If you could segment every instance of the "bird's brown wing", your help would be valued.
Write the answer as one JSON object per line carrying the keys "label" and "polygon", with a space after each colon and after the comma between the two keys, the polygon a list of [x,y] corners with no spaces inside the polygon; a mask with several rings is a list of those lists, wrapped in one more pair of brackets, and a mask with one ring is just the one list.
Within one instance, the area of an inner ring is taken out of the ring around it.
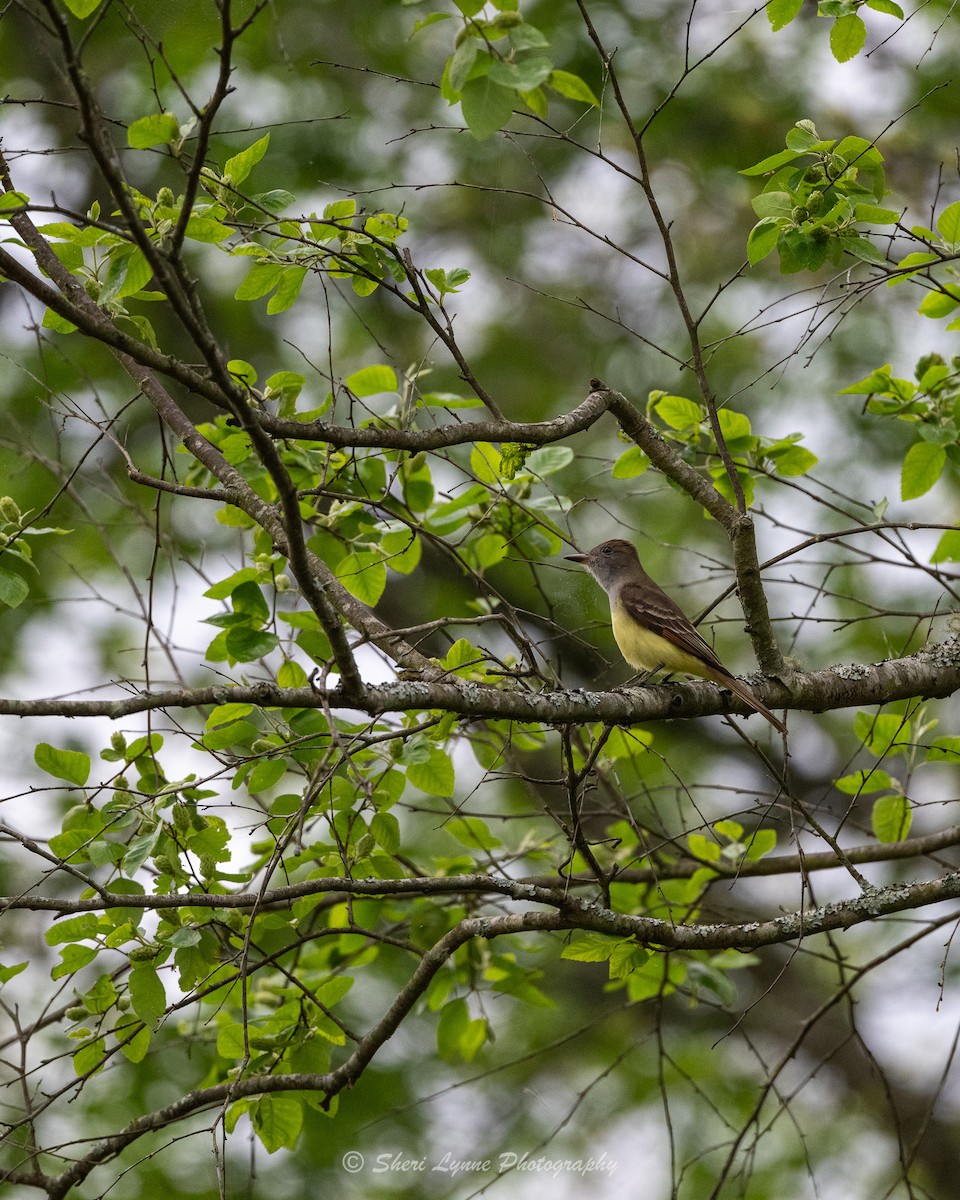
{"label": "bird's brown wing", "polygon": [[730,674],[711,647],[704,640],[678,606],[655,582],[648,577],[642,582],[638,581],[625,584],[620,591],[620,601],[633,617],[644,627],[658,634],[709,667],[726,677]]}

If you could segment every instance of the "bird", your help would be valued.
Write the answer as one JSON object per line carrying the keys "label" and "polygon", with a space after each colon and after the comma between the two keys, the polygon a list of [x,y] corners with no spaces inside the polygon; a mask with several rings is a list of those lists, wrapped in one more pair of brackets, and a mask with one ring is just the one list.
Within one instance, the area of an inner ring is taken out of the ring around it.
{"label": "bird", "polygon": [[585,554],[565,556],[567,560],[584,566],[608,594],[614,637],[625,661],[637,670],[681,672],[710,680],[733,693],[772,724],[782,735],[787,733],[786,726],[758,700],[750,688],[730,673],[678,606],[643,569],[636,548],[628,540],[616,538],[601,543]]}

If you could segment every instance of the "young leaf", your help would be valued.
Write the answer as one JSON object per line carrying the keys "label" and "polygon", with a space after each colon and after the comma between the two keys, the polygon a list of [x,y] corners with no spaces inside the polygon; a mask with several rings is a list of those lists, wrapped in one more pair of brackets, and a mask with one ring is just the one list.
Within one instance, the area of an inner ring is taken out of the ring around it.
{"label": "young leaf", "polygon": [[385,365],[372,365],[361,369],[348,376],[344,382],[346,387],[356,396],[361,398],[384,393],[396,392],[398,388],[398,382],[396,373],[393,368]]}
{"label": "young leaf", "polygon": [[567,98],[596,107],[600,107],[599,100],[586,82],[580,77],[575,74],[561,70],[552,70],[546,82],[550,88]]}
{"label": "young leaf", "polygon": [[485,140],[499,130],[510,118],[513,112],[514,94],[512,90],[503,87],[485,76],[467,82],[462,90],[461,107],[464,119],[470,131],[477,140]]}
{"label": "young leaf", "polygon": [[4,213],[18,210],[29,204],[29,198],[25,193],[15,190],[11,190],[0,194],[0,213]]}
{"label": "young leaf", "polygon": [[157,145],[168,144],[179,136],[179,122],[172,113],[165,112],[136,119],[128,128],[128,144],[133,149],[145,149]]}
{"label": "young leaf", "polygon": [[946,244],[954,244],[960,241],[960,200],[948,206],[940,215],[936,223],[937,229]]}
{"label": "young leaf", "polygon": [[871,822],[874,834],[879,841],[886,844],[903,840],[908,835],[912,820],[912,812],[909,800],[901,794],[896,793],[881,797],[874,802],[871,815]]}
{"label": "young leaf", "polygon": [[779,31],[792,21],[799,14],[804,0],[769,0],[766,6],[767,16],[773,31]]}
{"label": "young leaf", "polygon": [[946,460],[946,452],[944,447],[930,442],[922,441],[916,443],[908,450],[903,462],[901,476],[901,499],[906,500],[917,498],[931,489],[940,477]]}
{"label": "young leaf", "polygon": [[235,187],[244,181],[258,162],[263,158],[269,145],[270,134],[268,133],[249,147],[228,160],[224,167],[223,176],[225,181]]}
{"label": "young leaf", "polygon": [[155,967],[149,964],[138,964],[129,974],[129,992],[132,1009],[144,1023],[152,1029],[156,1029],[166,1009],[166,999],[164,987]]}
{"label": "young leaf", "polygon": [[35,762],[40,769],[56,778],[78,786],[84,786],[89,776],[91,762],[88,754],[81,752],[56,748],[46,743],[39,743],[34,752]]}
{"label": "young leaf", "polygon": [[866,34],[866,26],[862,19],[857,14],[849,14],[836,19],[831,29],[830,38],[831,51],[838,62],[843,63],[848,61],[857,55],[864,45]]}
{"label": "young leaf", "polygon": [[24,579],[20,576],[5,570],[0,570],[0,602],[11,608],[15,608],[25,600],[29,593],[29,586]]}

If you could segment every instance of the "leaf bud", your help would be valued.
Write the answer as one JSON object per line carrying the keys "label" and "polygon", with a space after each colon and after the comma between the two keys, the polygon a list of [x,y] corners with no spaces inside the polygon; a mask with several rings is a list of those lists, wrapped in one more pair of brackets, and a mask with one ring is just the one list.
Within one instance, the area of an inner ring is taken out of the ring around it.
{"label": "leaf bud", "polygon": [[5,496],[0,499],[0,514],[8,521],[12,523],[19,524],[22,518],[21,510],[11,496]]}
{"label": "leaf bud", "polygon": [[147,944],[133,947],[128,953],[128,957],[131,963],[141,963],[150,962],[154,960],[160,952],[161,948],[157,943],[149,943]]}

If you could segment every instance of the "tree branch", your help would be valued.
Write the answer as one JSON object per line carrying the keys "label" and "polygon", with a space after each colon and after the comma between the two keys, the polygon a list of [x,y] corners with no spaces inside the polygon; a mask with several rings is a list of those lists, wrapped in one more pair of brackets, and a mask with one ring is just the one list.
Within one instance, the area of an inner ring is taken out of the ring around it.
{"label": "tree branch", "polygon": [[[220,704],[233,701],[280,708],[354,708],[371,715],[432,709],[476,717],[516,719],[555,725],[599,721],[621,725],[735,713],[748,716],[754,712],[729,693],[708,682],[668,683],[605,692],[574,689],[537,692],[501,689],[487,684],[446,679],[404,679],[391,684],[365,685],[358,696],[344,694],[341,689],[281,688],[271,683],[172,690],[109,700],[0,699],[0,715],[121,718],[142,712]],[[954,634],[909,656],[874,664],[853,664],[792,675],[790,691],[774,681],[750,684],[766,705],[813,713],[883,704],[906,698],[945,698],[960,689],[960,642]]]}

